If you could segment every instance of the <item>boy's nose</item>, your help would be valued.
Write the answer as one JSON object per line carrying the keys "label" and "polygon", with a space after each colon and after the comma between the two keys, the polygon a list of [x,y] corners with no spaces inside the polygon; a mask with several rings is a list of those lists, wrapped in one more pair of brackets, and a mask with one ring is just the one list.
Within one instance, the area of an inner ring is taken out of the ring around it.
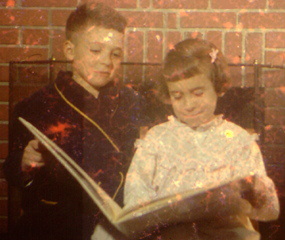
{"label": "boy's nose", "polygon": [[100,62],[103,64],[108,65],[106,66],[111,66],[112,65],[112,61],[110,55],[108,54],[102,54],[100,58]]}

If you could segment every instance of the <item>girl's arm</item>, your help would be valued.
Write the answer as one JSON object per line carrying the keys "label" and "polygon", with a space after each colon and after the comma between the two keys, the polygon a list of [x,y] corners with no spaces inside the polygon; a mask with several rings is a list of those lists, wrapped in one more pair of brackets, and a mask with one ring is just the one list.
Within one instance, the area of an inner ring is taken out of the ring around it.
{"label": "girl's arm", "polygon": [[251,147],[250,155],[249,160],[251,162],[255,175],[251,178],[249,178],[247,184],[251,184],[251,191],[245,194],[245,198],[251,203],[252,207],[252,211],[250,215],[251,218],[262,221],[268,221],[277,219],[279,214],[280,208],[278,198],[276,191],[275,186],[272,180],[267,176],[264,164],[260,150],[257,144],[254,142]]}
{"label": "girl's arm", "polygon": [[156,194],[156,190],[152,185],[153,178],[155,173],[156,161],[156,153],[150,150],[156,148],[153,146],[149,147],[149,143],[145,140],[139,140],[141,143],[136,152],[133,158],[129,169],[127,174],[124,192],[124,201],[125,207],[137,205],[141,204],[155,198]]}

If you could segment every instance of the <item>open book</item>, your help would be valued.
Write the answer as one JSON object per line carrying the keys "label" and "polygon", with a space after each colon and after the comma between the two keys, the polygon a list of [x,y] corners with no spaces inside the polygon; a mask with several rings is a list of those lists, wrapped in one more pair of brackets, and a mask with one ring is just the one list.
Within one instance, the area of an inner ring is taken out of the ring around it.
{"label": "open book", "polygon": [[[150,231],[163,225],[172,224],[185,221],[194,221],[220,215],[218,216],[233,214],[247,205],[240,206],[240,196],[230,198],[226,197],[231,188],[227,187],[229,184],[242,182],[242,179],[233,179],[231,183],[227,182],[218,183],[206,189],[205,188],[186,191],[182,193],[159,199],[154,200],[134,207],[126,208],[122,208],[97,184],[93,180],[84,170],[61,149],[53,142],[36,128],[24,119],[18,118],[72,175],[80,184],[94,202],[110,222],[121,232],[128,236],[134,236],[144,232]],[[245,173],[244,177],[251,175]],[[238,206],[233,208],[232,206]]]}

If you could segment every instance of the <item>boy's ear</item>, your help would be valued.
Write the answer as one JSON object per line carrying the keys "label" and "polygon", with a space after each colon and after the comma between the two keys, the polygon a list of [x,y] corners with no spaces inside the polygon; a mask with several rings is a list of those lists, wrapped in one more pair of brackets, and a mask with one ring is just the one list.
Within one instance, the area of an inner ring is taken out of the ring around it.
{"label": "boy's ear", "polygon": [[223,97],[225,93],[226,92],[222,92],[218,94],[218,97]]}
{"label": "boy's ear", "polygon": [[74,45],[71,41],[67,40],[64,43],[63,47],[63,51],[65,56],[68,61],[72,61],[74,58]]}

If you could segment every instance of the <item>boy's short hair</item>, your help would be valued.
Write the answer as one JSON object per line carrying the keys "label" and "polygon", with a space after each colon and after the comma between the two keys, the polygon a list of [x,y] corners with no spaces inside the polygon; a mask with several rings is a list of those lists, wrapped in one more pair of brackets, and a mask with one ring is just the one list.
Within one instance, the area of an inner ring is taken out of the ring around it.
{"label": "boy's short hair", "polygon": [[103,4],[104,3],[99,3],[91,1],[87,3],[80,5],[71,13],[67,20],[66,27],[66,40],[72,40],[73,35],[78,32],[89,26],[94,26],[103,27],[107,29],[112,29],[116,30],[121,33],[125,33],[124,32],[127,25],[127,22],[124,16],[122,16],[119,12],[112,8]]}
{"label": "boy's short hair", "polygon": [[164,99],[169,99],[169,94],[167,86],[167,81],[176,81],[192,77],[201,74],[205,74],[212,82],[214,86],[216,93],[219,94],[223,93],[229,88],[230,80],[228,73],[228,65],[226,60],[222,53],[219,51],[215,45],[207,41],[200,39],[194,39],[190,38],[176,44],[172,50],[170,50],[165,58],[163,66],[163,76],[159,85],[159,89],[160,97]]}

